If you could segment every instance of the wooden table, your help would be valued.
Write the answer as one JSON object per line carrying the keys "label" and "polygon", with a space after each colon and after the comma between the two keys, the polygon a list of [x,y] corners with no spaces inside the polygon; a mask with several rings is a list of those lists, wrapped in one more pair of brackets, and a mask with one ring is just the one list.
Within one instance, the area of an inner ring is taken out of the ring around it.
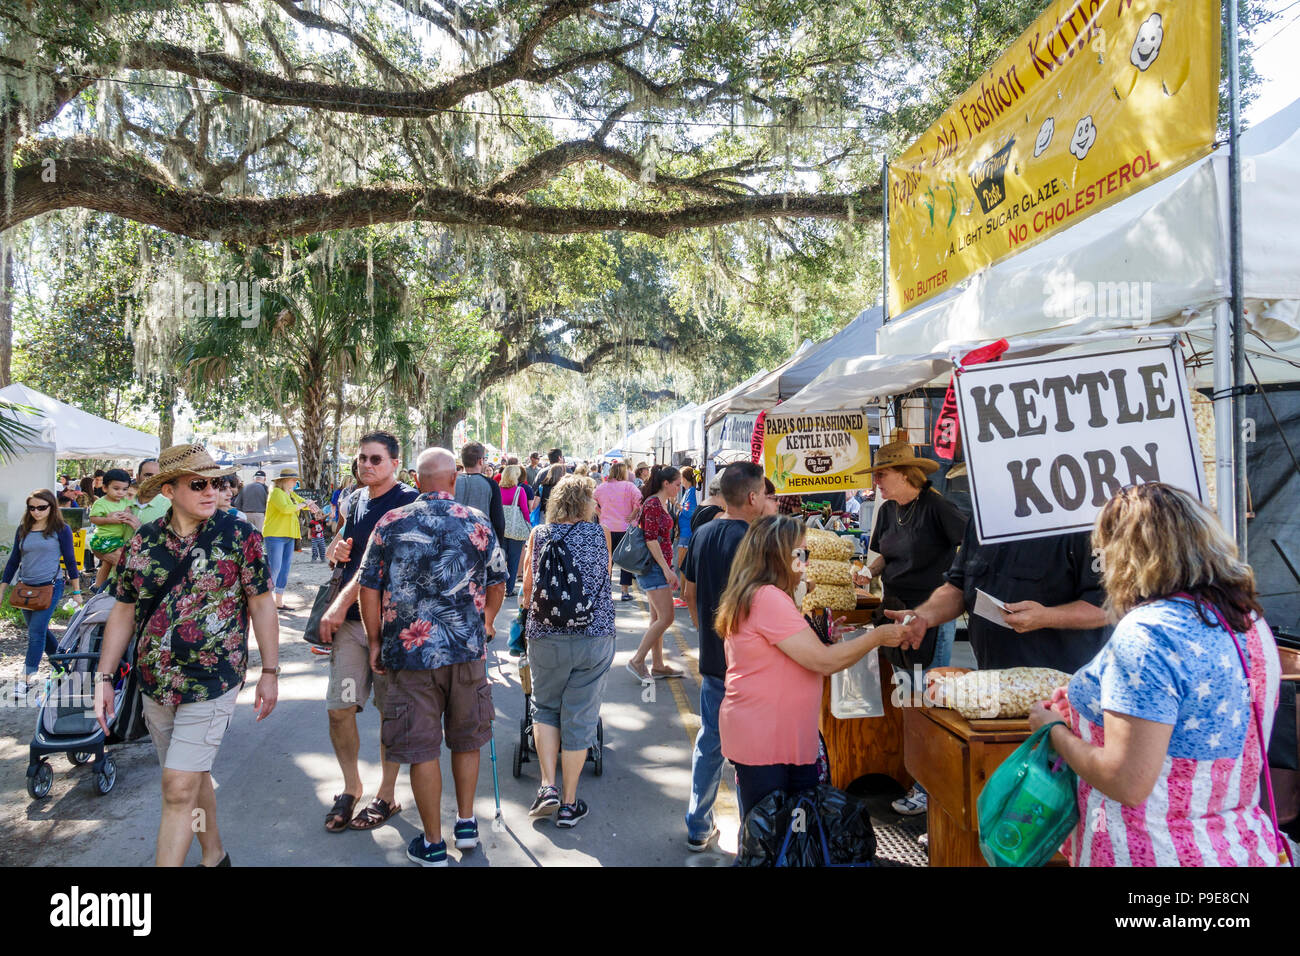
{"label": "wooden table", "polygon": [[930,866],[942,867],[987,865],[979,849],[977,799],[989,777],[997,768],[1030,734],[1028,720],[996,720],[968,722],[953,709],[909,706],[902,712],[905,767],[928,792],[928,827]]}

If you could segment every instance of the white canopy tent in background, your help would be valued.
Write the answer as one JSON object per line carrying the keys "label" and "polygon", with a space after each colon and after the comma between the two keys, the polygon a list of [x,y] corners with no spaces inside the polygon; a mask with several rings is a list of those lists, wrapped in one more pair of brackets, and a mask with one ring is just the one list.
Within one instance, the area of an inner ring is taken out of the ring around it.
{"label": "white canopy tent in background", "polygon": [[770,372],[761,374],[707,405],[706,423],[710,426],[728,414],[757,412],[769,408],[797,393],[841,357],[866,355],[874,351],[876,331],[880,329],[883,315],[881,307],[877,306],[862,311],[837,333],[817,344],[805,343],[790,359]]}
{"label": "white canopy tent in background", "polygon": [[53,489],[56,481],[56,461],[69,459],[136,460],[159,455],[158,437],[99,417],[45,395],[24,385],[15,383],[0,389],[0,399],[36,409],[35,413],[0,411],[7,419],[31,426],[37,432],[33,438],[18,443],[22,451],[0,464],[0,532],[6,540],[21,519],[27,496],[31,491],[42,488]]}

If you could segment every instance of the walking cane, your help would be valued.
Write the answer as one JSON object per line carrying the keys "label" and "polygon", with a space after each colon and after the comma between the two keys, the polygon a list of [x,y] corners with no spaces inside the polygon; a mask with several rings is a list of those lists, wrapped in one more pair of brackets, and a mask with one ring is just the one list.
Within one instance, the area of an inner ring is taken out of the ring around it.
{"label": "walking cane", "polygon": [[[496,824],[500,823],[500,829],[504,829],[504,824],[501,806],[497,760],[497,755],[495,743],[495,707],[490,722],[491,737],[490,742],[490,751],[495,805],[494,828],[498,828]],[[494,661],[496,661],[495,648],[492,652]],[[497,661],[499,671],[501,666]]]}

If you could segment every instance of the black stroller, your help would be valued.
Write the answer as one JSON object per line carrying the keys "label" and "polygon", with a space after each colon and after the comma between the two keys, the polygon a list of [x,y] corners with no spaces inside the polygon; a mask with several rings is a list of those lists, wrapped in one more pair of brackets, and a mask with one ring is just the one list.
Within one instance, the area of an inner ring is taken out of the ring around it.
{"label": "black stroller", "polygon": [[[531,715],[531,673],[526,654],[519,661],[519,676],[524,695],[524,715],[521,719],[519,740],[515,746],[512,771],[515,778],[520,778],[522,770],[522,765],[530,760],[530,754],[536,754]],[[588,750],[587,761],[593,764],[594,775],[598,777],[603,774],[603,720],[598,717],[596,729],[596,744]]]}
{"label": "black stroller", "polygon": [[64,752],[74,766],[91,762],[95,789],[100,796],[109,793],[116,784],[116,767],[111,755],[105,752],[106,745],[139,738],[145,733],[140,686],[134,665],[135,641],[131,642],[112,679],[115,708],[108,740],[95,718],[93,673],[100,654],[105,624],[115,602],[112,596],[102,593],[92,596],[73,618],[50,661],[54,672],[45,698],[41,701],[26,774],[28,794],[35,799],[44,799],[50,792],[55,774],[47,759],[50,754]]}

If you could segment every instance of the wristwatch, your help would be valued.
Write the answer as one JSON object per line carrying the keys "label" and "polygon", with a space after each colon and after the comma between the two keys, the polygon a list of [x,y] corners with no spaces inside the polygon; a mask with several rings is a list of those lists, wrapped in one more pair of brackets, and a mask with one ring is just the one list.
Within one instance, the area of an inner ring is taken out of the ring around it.
{"label": "wristwatch", "polygon": [[271,674],[277,676],[281,675],[282,665],[278,665],[273,668],[262,667],[262,674]]}

